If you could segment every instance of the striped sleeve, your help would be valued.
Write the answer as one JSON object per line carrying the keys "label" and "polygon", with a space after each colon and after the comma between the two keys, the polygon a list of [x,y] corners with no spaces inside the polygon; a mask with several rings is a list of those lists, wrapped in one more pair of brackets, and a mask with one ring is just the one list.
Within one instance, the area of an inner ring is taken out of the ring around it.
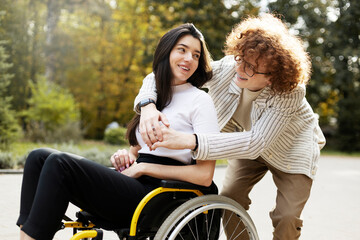
{"label": "striped sleeve", "polygon": [[255,123],[250,131],[244,132],[223,133],[217,134],[198,134],[199,145],[198,150],[194,153],[194,157],[198,159],[212,159],[210,160],[225,158],[231,159],[238,158],[254,159],[261,155],[261,153],[272,145],[284,129],[288,126],[292,116],[302,103],[305,93],[303,88],[298,88],[291,93],[280,95],[273,98],[266,107],[258,120],[254,119]]}
{"label": "striped sleeve", "polygon": [[138,114],[140,114],[140,110],[137,106],[140,101],[142,100],[149,99],[153,99],[155,102],[157,99],[156,88],[155,77],[154,73],[150,73],[144,78],[142,86],[140,89],[140,90],[134,101],[134,111]]}

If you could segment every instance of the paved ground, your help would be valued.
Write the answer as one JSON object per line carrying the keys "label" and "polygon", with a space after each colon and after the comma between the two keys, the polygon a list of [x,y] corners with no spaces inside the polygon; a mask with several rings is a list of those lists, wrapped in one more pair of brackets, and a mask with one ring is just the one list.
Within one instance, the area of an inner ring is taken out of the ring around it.
{"label": "paved ground", "polygon": [[[360,158],[342,157],[322,157],[320,161],[318,173],[317,177],[314,183],[312,193],[303,213],[304,227],[301,239],[310,240],[351,240],[360,239]],[[22,177],[22,174],[0,174],[0,240],[13,240],[18,239],[18,229],[15,225],[19,208],[20,189]],[[255,187],[251,195],[253,203],[249,212],[253,219],[258,229],[261,240],[270,240],[272,229],[271,223],[268,213],[272,208],[274,204],[276,191],[270,175],[266,175],[264,179]],[[217,167],[215,174],[215,181],[220,188],[225,171],[225,167]],[[61,240],[70,238],[71,234],[71,230],[63,230],[56,234],[55,239]],[[105,232],[105,239],[117,239],[115,235],[110,232]],[[72,216],[76,209],[74,206],[69,206],[68,215]]]}

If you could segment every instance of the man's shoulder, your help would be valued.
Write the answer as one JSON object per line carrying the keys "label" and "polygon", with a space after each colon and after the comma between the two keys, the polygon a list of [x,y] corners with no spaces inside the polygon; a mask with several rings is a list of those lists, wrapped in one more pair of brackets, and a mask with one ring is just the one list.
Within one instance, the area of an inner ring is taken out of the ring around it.
{"label": "man's shoulder", "polygon": [[233,55],[229,55],[225,56],[219,60],[215,61],[214,60],[211,64],[215,72],[216,71],[223,71],[227,69],[234,69],[234,64],[235,64]]}

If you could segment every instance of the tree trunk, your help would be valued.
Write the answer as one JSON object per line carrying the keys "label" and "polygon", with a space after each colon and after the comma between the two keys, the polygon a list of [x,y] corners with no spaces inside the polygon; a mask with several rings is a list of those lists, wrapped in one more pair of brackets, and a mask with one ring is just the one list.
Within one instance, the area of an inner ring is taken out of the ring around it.
{"label": "tree trunk", "polygon": [[60,14],[61,6],[61,2],[63,1],[53,0],[48,0],[47,7],[48,12],[47,16],[46,31],[46,48],[45,53],[46,57],[45,76],[48,81],[52,82],[54,81],[56,64],[57,59],[56,58],[56,54],[54,44],[55,31],[56,29]]}

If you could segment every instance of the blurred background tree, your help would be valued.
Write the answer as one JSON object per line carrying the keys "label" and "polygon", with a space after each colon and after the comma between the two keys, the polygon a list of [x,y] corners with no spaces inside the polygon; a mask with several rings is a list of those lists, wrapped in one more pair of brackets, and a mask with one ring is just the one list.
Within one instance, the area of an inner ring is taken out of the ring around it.
{"label": "blurred background tree", "polygon": [[219,59],[224,56],[222,51],[226,36],[231,30],[234,24],[236,24],[242,16],[249,15],[258,15],[261,6],[257,6],[256,1],[247,0],[233,1],[226,1],[212,0],[202,1],[184,0],[180,1],[174,0],[148,0],[150,13],[157,16],[165,29],[169,29],[176,25],[188,22],[194,23],[197,28],[202,32],[209,47],[209,51],[211,52],[213,59]]}
{"label": "blurred background tree", "polygon": [[360,70],[359,65],[360,61],[359,57],[360,51],[360,2],[355,0],[339,1],[337,7],[339,16],[337,20],[330,25],[330,29],[326,38],[326,53],[330,56],[334,69],[332,73],[333,81],[332,88],[338,93],[337,116],[337,129],[336,134],[337,144],[340,150],[349,151],[360,151]]}
{"label": "blurred background tree", "polygon": [[16,141],[19,136],[20,129],[17,122],[15,112],[11,108],[11,102],[12,98],[6,95],[7,88],[13,75],[8,73],[9,69],[12,65],[11,63],[7,62],[9,56],[6,54],[4,46],[5,42],[0,41],[0,150],[8,150],[11,144]]}
{"label": "blurred background tree", "polygon": [[66,89],[52,82],[47,81],[47,79],[41,76],[36,83],[30,81],[29,85],[31,90],[31,96],[27,101],[29,108],[21,112],[27,127],[26,130],[26,136],[32,141],[55,142],[64,142],[81,139],[80,118],[80,113],[77,105],[71,93]]}
{"label": "blurred background tree", "polygon": [[[0,40],[5,40],[4,50],[9,56],[5,62],[14,64],[6,71],[13,76],[5,91],[5,95],[12,97],[11,106],[19,113],[33,108],[29,100],[34,98],[29,82],[36,84],[43,81],[68,90],[79,109],[79,119],[78,124],[85,138],[102,139],[108,123],[115,121],[124,127],[134,114],[132,110],[133,102],[143,79],[152,69],[152,56],[159,38],[169,29],[184,22],[192,22],[203,32],[213,59],[218,60],[224,55],[222,51],[226,35],[237,22],[247,15],[256,15],[262,12],[271,12],[279,14],[295,34],[304,39],[306,49],[310,52],[313,65],[313,74],[307,92],[307,97],[315,112],[319,114],[321,126],[328,138],[328,145],[347,151],[360,151],[359,51],[360,11],[359,3],[354,0],[290,0],[267,1],[253,0],[185,0],[181,1],[167,0],[60,0],[0,0],[1,11],[0,18]],[[19,115],[18,120],[26,134],[31,128],[25,115]]]}
{"label": "blurred background tree", "polygon": [[360,61],[359,57],[360,49],[359,43],[360,39],[360,3],[355,0],[323,1],[319,0],[309,1],[305,0],[291,1],[279,0],[269,4],[269,10],[281,13],[290,25],[301,37],[307,41],[307,49],[311,54],[313,66],[313,72],[307,95],[308,100],[320,117],[320,123],[328,141],[328,145],[343,151],[360,151],[360,92],[359,65]]}

